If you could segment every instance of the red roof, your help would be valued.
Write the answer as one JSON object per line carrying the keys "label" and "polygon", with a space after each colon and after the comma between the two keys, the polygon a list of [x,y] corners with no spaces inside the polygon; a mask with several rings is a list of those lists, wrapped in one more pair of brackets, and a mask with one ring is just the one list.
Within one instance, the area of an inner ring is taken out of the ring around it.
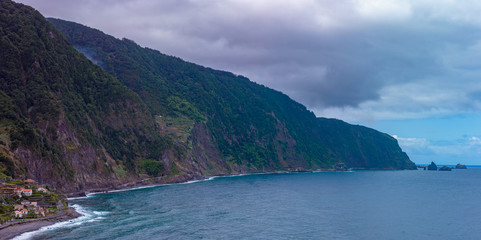
{"label": "red roof", "polygon": [[28,179],[23,182],[27,183],[34,183],[37,181],[30,179]]}

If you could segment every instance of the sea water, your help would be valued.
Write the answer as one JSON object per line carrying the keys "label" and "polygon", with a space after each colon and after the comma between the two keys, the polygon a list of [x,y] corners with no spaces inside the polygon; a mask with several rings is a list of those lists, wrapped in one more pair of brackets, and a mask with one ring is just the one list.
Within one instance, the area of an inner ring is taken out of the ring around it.
{"label": "sea water", "polygon": [[450,172],[424,171],[367,171],[267,174],[224,177],[187,184],[178,184],[96,195],[69,200],[84,216],[69,222],[61,223],[18,237],[22,239],[294,239],[481,239],[481,168],[471,168],[467,170],[454,170]]}

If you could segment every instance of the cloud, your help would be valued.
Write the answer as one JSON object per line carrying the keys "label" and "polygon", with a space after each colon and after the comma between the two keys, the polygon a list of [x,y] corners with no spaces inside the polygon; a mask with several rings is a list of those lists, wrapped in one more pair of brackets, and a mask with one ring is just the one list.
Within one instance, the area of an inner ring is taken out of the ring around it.
{"label": "cloud", "polygon": [[210,1],[188,0],[142,1],[138,0],[104,1],[20,0],[25,3],[33,6],[47,16],[57,17],[82,23],[118,37],[126,37],[146,46],[201,64],[247,76],[254,81],[284,92],[314,111],[318,116],[335,117],[356,122],[377,121],[387,119],[425,118],[481,111],[479,99],[481,89],[478,85],[481,67],[481,17],[481,2],[472,0],[463,1],[439,0],[301,0],[297,1],[277,0],[268,1],[216,0]]}
{"label": "cloud", "polygon": [[357,0],[356,3],[356,9],[359,14],[363,17],[376,21],[381,20],[403,20],[411,17],[412,13],[411,7],[408,2],[397,1],[391,0]]}
{"label": "cloud", "polygon": [[442,140],[434,141],[423,138],[406,138],[393,135],[393,136],[398,142],[402,149],[410,156],[412,160],[418,163],[428,163],[432,161],[444,164],[456,164],[460,162],[467,164],[479,164],[478,158],[481,153],[481,138],[477,136],[464,136],[463,138],[455,140]]}

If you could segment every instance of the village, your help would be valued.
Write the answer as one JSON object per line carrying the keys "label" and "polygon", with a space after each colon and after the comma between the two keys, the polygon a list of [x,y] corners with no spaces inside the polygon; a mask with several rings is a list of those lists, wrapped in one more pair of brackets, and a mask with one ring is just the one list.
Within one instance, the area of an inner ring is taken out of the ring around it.
{"label": "village", "polygon": [[65,198],[59,199],[59,195],[56,191],[51,189],[47,186],[38,183],[34,180],[30,179],[24,180],[18,180],[12,179],[7,181],[0,181],[0,223],[3,224],[10,222],[20,221],[44,217],[55,214],[60,210],[66,208]]}

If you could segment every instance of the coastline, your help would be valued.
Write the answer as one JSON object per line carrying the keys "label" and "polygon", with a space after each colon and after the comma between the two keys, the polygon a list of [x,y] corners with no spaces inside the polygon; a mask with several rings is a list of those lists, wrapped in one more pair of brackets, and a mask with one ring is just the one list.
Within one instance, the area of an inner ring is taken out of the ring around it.
{"label": "coastline", "polygon": [[[37,231],[44,227],[56,224],[57,223],[69,221],[81,217],[82,215],[72,207],[69,207],[69,211],[63,210],[58,214],[51,216],[19,222],[10,223],[5,225],[0,225],[0,240],[13,239],[23,234]],[[92,189],[90,191],[71,193],[67,193],[68,199],[71,199],[87,197],[92,195],[117,192],[162,186],[176,184],[186,184],[209,180],[219,177],[240,176],[247,174],[236,174],[233,175],[206,176],[200,179],[192,178],[194,179],[185,179],[181,180],[177,179],[171,179],[169,181],[158,183],[146,183],[149,179],[132,184],[126,184],[112,188]]]}
{"label": "coastline", "polygon": [[[23,234],[37,231],[44,227],[53,225],[57,223],[69,221],[80,217],[84,215],[76,211],[74,207],[69,207],[69,210],[63,210],[59,213],[55,215],[21,222],[16,222],[3,225],[0,225],[0,240],[13,239],[22,235]],[[176,184],[184,184],[193,183],[201,181],[207,181],[218,177],[241,176],[247,174],[236,174],[233,175],[206,176],[200,179],[192,178],[194,179],[185,179],[181,180],[177,179],[171,179],[169,181],[158,183],[144,183],[153,179],[146,179],[143,181],[138,182],[134,184],[126,184],[112,188],[92,189],[90,191],[71,193],[67,193],[68,199],[71,199],[87,197],[92,195],[117,192],[134,190]]]}
{"label": "coastline", "polygon": [[[123,184],[119,186],[113,187],[97,188],[79,192],[74,192],[66,193],[67,199],[71,199],[84,198],[93,195],[110,193],[127,191],[139,189],[148,188],[171,185],[176,184],[186,184],[212,180],[212,179],[226,177],[236,177],[250,175],[276,174],[305,173],[330,172],[352,172],[352,170],[361,170],[359,169],[338,170],[332,169],[319,169],[317,170],[305,170],[289,171],[255,172],[229,174],[213,175],[209,175],[198,177],[189,178],[181,175],[176,176],[180,178],[171,178],[159,177],[152,179],[145,179],[141,181],[134,183],[129,183]],[[395,169],[361,169],[364,170],[397,170]]]}
{"label": "coastline", "polygon": [[360,168],[338,169],[322,169],[309,170],[305,169],[258,172],[238,172],[230,174],[209,175],[199,176],[184,175],[168,176],[163,176],[152,178],[148,178],[133,182],[126,183],[115,186],[104,187],[100,188],[92,188],[77,192],[69,192],[65,193],[68,199],[82,198],[97,194],[118,192],[146,188],[176,184],[185,184],[209,180],[222,177],[232,177],[248,175],[265,174],[301,173],[322,172],[349,172],[361,170],[385,170],[389,171],[408,170],[416,170],[418,169],[404,169],[382,168]]}
{"label": "coastline", "polygon": [[69,207],[69,210],[63,210],[59,213],[55,215],[42,218],[34,219],[22,222],[11,223],[4,225],[0,225],[0,240],[11,239],[16,237],[24,233],[29,232],[35,231],[43,227],[55,224],[55,223],[62,222],[70,220],[77,218],[82,215],[73,209],[75,208]]}
{"label": "coastline", "polygon": [[[204,176],[201,178],[195,178],[171,179],[155,183],[145,183],[146,181],[141,181],[134,184],[126,184],[112,188],[92,189],[90,191],[71,193],[67,193],[68,199],[82,198],[91,196],[92,195],[118,192],[163,186],[177,184],[186,184],[212,180],[212,179],[224,177],[236,177],[248,175],[276,174],[297,173],[324,172],[350,172],[352,171],[320,170],[315,171],[286,171],[264,172],[244,173],[225,175]],[[11,223],[5,226],[0,225],[0,240],[7,239],[12,239],[25,233],[37,231],[43,227],[55,224],[61,222],[65,222],[83,216],[72,207],[69,207],[70,213],[65,210],[56,215],[24,222]],[[153,179],[145,179],[149,181]]]}
{"label": "coastline", "polygon": [[[124,184],[116,187],[109,187],[98,189],[93,189],[81,192],[69,193],[66,194],[68,200],[73,200],[75,199],[88,197],[94,195],[128,191],[140,189],[150,188],[178,184],[187,184],[199,182],[212,180],[216,178],[231,177],[236,177],[252,175],[277,174],[290,174],[303,173],[334,172],[353,172],[350,170],[324,170],[314,170],[292,171],[282,171],[262,172],[240,173],[233,174],[215,175],[202,176],[201,178],[183,178],[183,180],[175,179],[153,183]],[[367,170],[386,170],[384,169],[364,169]],[[153,179],[147,179],[144,181],[151,180]],[[159,177],[156,179],[160,179],[163,177]]]}
{"label": "coastline", "polygon": [[[87,191],[66,193],[68,200],[87,197],[93,195],[129,191],[139,189],[150,188],[169,185],[178,184],[186,184],[212,180],[212,179],[224,177],[235,177],[249,175],[272,174],[294,173],[317,172],[317,171],[276,171],[274,172],[263,172],[241,173],[234,174],[212,175],[205,176],[194,178],[185,177],[166,179],[163,177],[158,177],[154,179],[145,179],[141,181],[134,183],[129,183],[114,187],[109,187],[86,190]],[[329,171],[318,171],[320,172],[327,172]]]}

